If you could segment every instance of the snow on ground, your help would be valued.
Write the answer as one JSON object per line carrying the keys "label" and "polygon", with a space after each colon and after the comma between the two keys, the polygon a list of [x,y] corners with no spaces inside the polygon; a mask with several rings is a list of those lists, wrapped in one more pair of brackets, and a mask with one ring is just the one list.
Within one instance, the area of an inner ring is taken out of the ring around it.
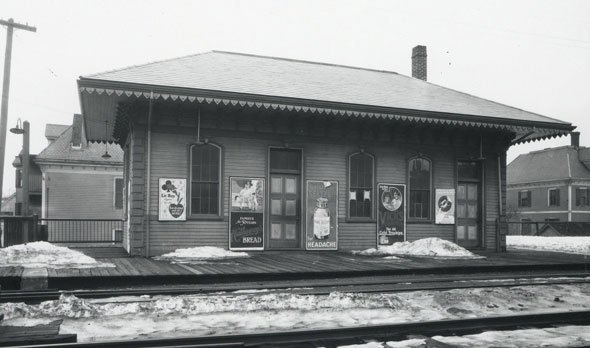
{"label": "snow on ground", "polygon": [[474,335],[458,336],[434,336],[433,339],[453,346],[462,347],[513,347],[517,348],[534,347],[587,347],[590,343],[590,326],[564,326],[559,327],[540,329],[528,329],[509,331],[489,331]]}
{"label": "snow on ground", "polygon": [[201,247],[197,247],[177,249],[173,252],[154,257],[155,260],[169,261],[181,263],[185,262],[209,260],[217,260],[250,257],[246,252],[235,252],[216,247],[208,246],[203,246]]}
{"label": "snow on ground", "polygon": [[520,249],[524,249],[561,252],[590,255],[590,237],[554,237],[532,236],[506,236],[507,248]]}
{"label": "snow on ground", "polygon": [[109,263],[102,263],[95,260],[94,258],[87,256],[80,252],[64,247],[54,245],[50,243],[42,241],[16,245],[0,249],[0,267],[19,266],[27,268],[83,268],[106,267],[116,267]]}
{"label": "snow on ground", "polygon": [[434,237],[435,238],[426,238],[417,240],[413,242],[401,242],[395,243],[389,246],[383,246],[377,249],[373,248],[360,251],[353,251],[353,254],[362,255],[378,255],[376,256],[387,255],[424,256],[454,258],[483,258],[483,257],[475,254],[449,241]]}
{"label": "snow on ground", "polygon": [[[513,347],[517,348],[556,347],[587,347],[590,343],[590,326],[574,326],[569,326],[553,327],[541,329],[528,329],[497,331],[488,331],[478,334],[459,336],[432,336],[433,340],[447,344],[451,347]],[[410,339],[401,341],[371,342],[372,346],[367,346],[365,347],[407,348],[423,348],[427,347],[427,343],[425,339]],[[350,346],[340,346],[339,348],[347,348]],[[359,348],[364,347],[363,345],[358,345]]]}
{"label": "snow on ground", "polygon": [[77,333],[79,341],[94,341],[199,335],[230,334],[264,332],[291,329],[318,329],[335,327],[350,327],[420,321],[555,311],[590,309],[590,284],[571,285],[550,285],[497,288],[456,289],[445,291],[422,291],[403,293],[332,293],[328,295],[307,295],[288,293],[263,293],[172,296],[156,296],[126,297],[124,302],[114,299],[87,300],[65,295],[58,300],[32,305],[21,303],[0,303],[0,312],[6,314],[2,325],[26,325],[30,322],[48,321],[62,319],[61,333]]}

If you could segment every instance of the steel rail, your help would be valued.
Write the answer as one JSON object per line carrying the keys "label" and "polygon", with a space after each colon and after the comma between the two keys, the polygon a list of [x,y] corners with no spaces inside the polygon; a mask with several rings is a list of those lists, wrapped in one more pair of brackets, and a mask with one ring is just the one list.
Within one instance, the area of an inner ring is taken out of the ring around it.
{"label": "steel rail", "polygon": [[238,294],[231,293],[238,290],[252,290],[267,289],[271,292],[279,292],[288,290],[301,295],[326,295],[332,292],[383,293],[409,292],[416,291],[440,291],[456,289],[483,288],[503,288],[521,286],[541,286],[590,283],[590,277],[586,274],[579,274],[576,278],[570,273],[565,280],[554,276],[544,279],[538,276],[529,279],[522,277],[492,279],[499,281],[489,282],[490,279],[453,279],[445,280],[435,279],[430,281],[404,282],[394,281],[368,282],[353,284],[327,285],[320,285],[306,284],[304,288],[298,289],[292,285],[288,288],[284,285],[276,287],[269,285],[261,285],[248,287],[248,283],[230,287],[211,287],[179,286],[168,288],[107,289],[79,290],[12,291],[0,291],[0,303],[15,302],[23,302],[31,304],[60,299],[61,295],[73,295],[79,298],[94,299],[127,296],[140,296],[145,295],[154,296],[203,295],[218,294],[226,291],[226,296],[247,294],[247,292],[242,292]]}
{"label": "steel rail", "polygon": [[[560,325],[585,325],[590,324],[590,311],[574,311],[546,313],[524,314],[478,318],[457,319],[352,327],[309,330],[294,330],[275,332],[188,337],[149,339],[117,341],[74,343],[55,345],[43,345],[47,347],[82,348],[104,348],[119,347],[123,348],[150,347],[227,347],[290,346],[308,344],[315,344],[327,346],[341,344],[363,343],[369,340],[378,340],[383,341],[404,339],[409,335],[433,336],[438,335],[463,335],[492,330],[512,330],[525,327],[535,327],[539,328]],[[21,348],[31,348],[40,346],[21,346]]]}

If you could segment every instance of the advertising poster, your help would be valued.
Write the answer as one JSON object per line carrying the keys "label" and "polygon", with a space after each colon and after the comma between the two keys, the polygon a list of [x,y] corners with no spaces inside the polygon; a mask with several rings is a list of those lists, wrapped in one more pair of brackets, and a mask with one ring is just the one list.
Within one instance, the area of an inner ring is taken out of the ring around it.
{"label": "advertising poster", "polygon": [[306,250],[338,250],[338,181],[323,181],[307,180],[306,203]]}
{"label": "advertising poster", "polygon": [[405,241],[406,221],[406,184],[389,184],[381,183],[378,185],[377,214],[377,247],[392,245],[393,243]]}
{"label": "advertising poster", "polygon": [[263,250],[264,232],[264,179],[258,178],[230,177],[230,182],[229,243],[229,250]]}
{"label": "advertising poster", "polygon": [[158,218],[159,221],[186,221],[186,179],[172,178],[159,178],[159,194],[158,199],[159,203]]}
{"label": "advertising poster", "polygon": [[455,224],[455,189],[435,189],[435,196],[436,208],[435,223],[438,224]]}

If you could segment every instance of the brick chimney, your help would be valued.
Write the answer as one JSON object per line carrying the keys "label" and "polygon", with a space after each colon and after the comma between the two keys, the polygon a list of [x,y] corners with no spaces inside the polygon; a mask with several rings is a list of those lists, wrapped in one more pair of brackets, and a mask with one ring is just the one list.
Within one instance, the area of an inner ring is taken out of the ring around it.
{"label": "brick chimney", "polygon": [[575,148],[575,149],[579,149],[579,144],[580,132],[570,132],[571,144],[571,146]]}
{"label": "brick chimney", "polygon": [[82,115],[78,114],[74,114],[73,122],[72,127],[72,133],[71,144],[72,148],[77,148],[77,149],[81,148],[82,142],[82,132],[83,122]]}
{"label": "brick chimney", "polygon": [[413,48],[412,53],[412,77],[420,79],[426,81],[427,79],[427,53],[426,46],[418,45]]}

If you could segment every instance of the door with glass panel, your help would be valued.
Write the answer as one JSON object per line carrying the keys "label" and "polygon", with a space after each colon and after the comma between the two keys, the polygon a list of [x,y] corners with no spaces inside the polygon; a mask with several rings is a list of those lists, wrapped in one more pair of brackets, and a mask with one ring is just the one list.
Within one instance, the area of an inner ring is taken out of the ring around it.
{"label": "door with glass panel", "polygon": [[269,197],[270,201],[270,231],[268,244],[270,249],[295,249],[301,247],[301,179],[300,175],[301,169],[301,152],[298,150],[282,149],[270,149],[270,193]]}
{"label": "door with glass panel", "polygon": [[457,206],[456,236],[457,242],[460,246],[471,248],[482,246],[481,241],[481,185],[481,166],[479,162],[463,161],[458,162]]}

